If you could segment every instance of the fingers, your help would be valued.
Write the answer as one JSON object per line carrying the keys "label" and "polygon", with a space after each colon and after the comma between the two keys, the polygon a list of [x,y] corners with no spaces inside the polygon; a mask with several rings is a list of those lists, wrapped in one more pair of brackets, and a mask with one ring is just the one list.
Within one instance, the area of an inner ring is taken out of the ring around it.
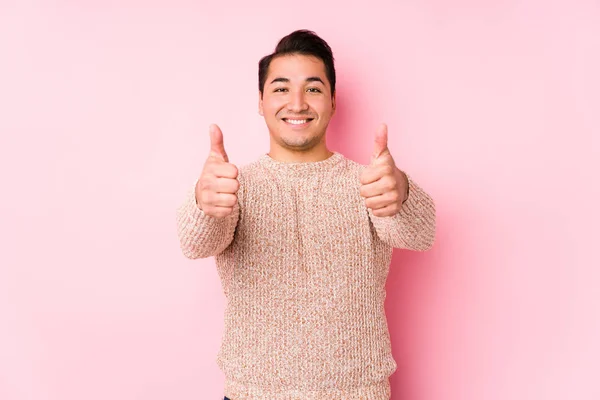
{"label": "fingers", "polygon": [[238,179],[222,178],[208,178],[200,180],[200,189],[203,191],[210,191],[216,193],[224,193],[235,194],[239,189],[240,185]]}
{"label": "fingers", "polygon": [[399,211],[399,209],[398,204],[394,203],[385,207],[377,209],[372,209],[372,212],[374,216],[379,217],[388,217],[396,215]]}
{"label": "fingers", "polygon": [[397,190],[397,185],[393,178],[386,176],[380,180],[360,187],[360,196],[367,198],[381,195],[385,193],[390,192]]}
{"label": "fingers", "polygon": [[196,184],[195,193],[197,205],[209,216],[221,218],[231,214],[234,206],[237,202],[237,192],[240,186],[238,179],[239,172],[237,167],[229,162],[224,146],[223,135],[219,127],[212,123],[209,128],[210,144],[210,151],[209,156],[204,165],[202,173]]}
{"label": "fingers", "polygon": [[372,210],[374,216],[388,216],[393,215],[399,211],[400,203],[400,196],[392,165],[373,165],[366,168],[361,175],[360,195],[365,198],[365,203],[366,207]]}
{"label": "fingers", "polygon": [[219,218],[225,217],[231,214],[235,205],[238,201],[237,192],[239,189],[239,182],[237,179],[225,178],[218,178],[208,175],[204,175],[198,181],[196,187],[196,202],[207,215]]}
{"label": "fingers", "polygon": [[393,191],[391,192],[387,192],[383,194],[370,197],[366,198],[365,205],[369,208],[373,210],[384,208],[391,204],[396,204],[399,199],[399,195],[397,191]]}
{"label": "fingers", "polygon": [[223,135],[219,127],[215,124],[211,124],[209,128],[210,142],[210,156],[217,158],[225,162],[228,162],[228,157],[225,150],[224,145]]}
{"label": "fingers", "polygon": [[386,176],[394,174],[394,167],[390,164],[386,164],[379,165],[373,165],[368,167],[364,169],[360,176],[360,184],[365,185],[375,182],[380,179]]}
{"label": "fingers", "polygon": [[217,178],[214,187],[214,191],[218,193],[230,193],[235,194],[238,190],[240,185],[238,179],[222,178]]}
{"label": "fingers", "polygon": [[399,170],[396,168],[394,160],[388,148],[388,133],[386,124],[382,124],[377,130],[375,134],[373,152],[370,165],[365,168],[360,176],[360,195],[365,198],[365,205],[372,213],[375,216],[381,217],[386,216],[392,216],[398,213],[402,205],[399,189],[398,176]]}
{"label": "fingers", "polygon": [[203,191],[199,199],[200,203],[208,205],[211,207],[233,207],[237,202],[237,195],[230,193],[217,193],[210,191]]}
{"label": "fingers", "polygon": [[221,161],[215,162],[208,162],[205,167],[206,172],[218,178],[223,178],[236,179],[239,173],[238,168],[233,164]]}
{"label": "fingers", "polygon": [[387,124],[381,124],[377,130],[375,136],[373,153],[372,158],[373,161],[377,159],[381,156],[385,154],[389,154],[388,145],[388,139]]}

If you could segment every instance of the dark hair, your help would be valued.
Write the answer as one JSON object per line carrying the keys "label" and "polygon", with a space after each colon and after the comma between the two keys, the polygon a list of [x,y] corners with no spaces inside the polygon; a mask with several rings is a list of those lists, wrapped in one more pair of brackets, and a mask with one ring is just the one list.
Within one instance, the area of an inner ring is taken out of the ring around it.
{"label": "dark hair", "polygon": [[334,60],[331,48],[325,41],[313,32],[308,30],[297,30],[282,38],[277,45],[273,53],[262,58],[259,62],[258,81],[259,79],[259,90],[262,95],[269,67],[272,60],[279,56],[297,54],[313,56],[323,61],[325,68],[326,76],[330,83],[332,96],[335,92],[336,77],[334,64]]}

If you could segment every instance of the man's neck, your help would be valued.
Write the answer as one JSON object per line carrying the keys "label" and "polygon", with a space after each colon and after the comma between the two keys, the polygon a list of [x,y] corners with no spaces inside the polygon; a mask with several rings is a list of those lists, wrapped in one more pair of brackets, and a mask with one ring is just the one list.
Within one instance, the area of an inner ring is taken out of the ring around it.
{"label": "man's neck", "polygon": [[287,163],[308,162],[316,162],[325,160],[332,156],[334,152],[332,152],[324,146],[318,149],[312,149],[309,151],[292,151],[271,146],[271,148],[268,154],[274,160]]}

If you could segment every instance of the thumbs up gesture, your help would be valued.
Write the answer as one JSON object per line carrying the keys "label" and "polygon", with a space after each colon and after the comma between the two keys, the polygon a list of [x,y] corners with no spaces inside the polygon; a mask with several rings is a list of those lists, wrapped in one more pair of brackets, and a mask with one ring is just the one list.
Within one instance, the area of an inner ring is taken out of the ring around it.
{"label": "thumbs up gesture", "polygon": [[375,137],[374,150],[370,165],[363,171],[360,177],[360,193],[365,199],[366,206],[372,210],[373,215],[380,217],[392,216],[399,212],[403,203],[408,198],[408,180],[405,174],[396,167],[394,160],[387,146],[387,126],[383,123],[376,133]]}
{"label": "thumbs up gesture", "polygon": [[196,202],[206,215],[221,218],[228,216],[233,212],[233,208],[237,202],[237,192],[239,188],[238,173],[237,167],[229,162],[224,148],[223,135],[219,127],[213,124],[209,128],[211,148],[200,177],[197,182],[195,190]]}

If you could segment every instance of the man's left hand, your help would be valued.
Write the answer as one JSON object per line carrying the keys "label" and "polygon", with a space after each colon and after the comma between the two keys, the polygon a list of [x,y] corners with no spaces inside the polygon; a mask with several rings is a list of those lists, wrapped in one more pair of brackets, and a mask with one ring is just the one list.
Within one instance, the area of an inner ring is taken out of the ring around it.
{"label": "man's left hand", "polygon": [[394,160],[388,148],[387,126],[383,123],[375,134],[375,141],[374,150],[370,165],[363,171],[360,177],[361,186],[360,193],[365,199],[366,208],[370,208],[375,216],[380,217],[393,216],[399,212],[403,203],[408,198],[408,179],[405,173],[396,167]]}

